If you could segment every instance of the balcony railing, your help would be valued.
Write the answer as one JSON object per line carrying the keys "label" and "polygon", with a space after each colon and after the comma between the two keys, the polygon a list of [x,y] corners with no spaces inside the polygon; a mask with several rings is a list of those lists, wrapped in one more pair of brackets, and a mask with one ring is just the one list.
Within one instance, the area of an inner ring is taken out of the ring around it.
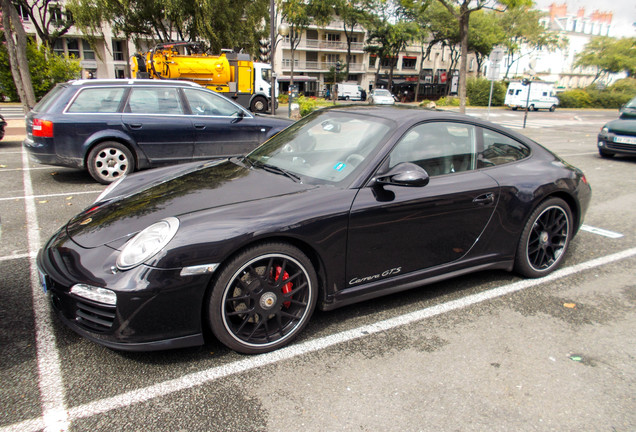
{"label": "balcony railing", "polygon": [[[304,61],[294,60],[294,71],[305,71],[328,72],[332,67],[336,68],[335,67],[336,62],[308,61]],[[349,66],[349,72],[360,72],[364,71],[364,63],[351,63]],[[283,71],[291,71],[291,59],[283,59],[282,62]]]}
{"label": "balcony railing", "polygon": [[[347,51],[347,45],[346,41],[330,41],[314,39],[302,39],[296,49],[324,50],[329,51]],[[364,52],[364,43],[360,42],[352,42],[351,47],[351,52]],[[289,39],[285,38],[283,43],[284,43],[283,47],[289,50]]]}

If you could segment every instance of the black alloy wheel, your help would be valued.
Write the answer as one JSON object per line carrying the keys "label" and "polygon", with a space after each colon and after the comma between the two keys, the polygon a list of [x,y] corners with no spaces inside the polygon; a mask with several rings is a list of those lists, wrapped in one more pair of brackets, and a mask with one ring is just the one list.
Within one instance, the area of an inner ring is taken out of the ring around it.
{"label": "black alloy wheel", "polygon": [[270,243],[247,249],[229,262],[221,271],[212,290],[208,306],[208,316],[211,328],[218,340],[233,350],[247,354],[256,354],[275,350],[287,344],[297,336],[307,324],[315,308],[318,286],[316,273],[309,259],[299,249],[284,243]]}
{"label": "black alloy wheel", "polygon": [[92,177],[100,183],[105,184],[111,183],[127,174],[131,173],[134,169],[134,160],[131,151],[124,145],[120,143],[111,141],[108,141],[97,144],[89,153],[86,164],[89,172]]}
{"label": "black alloy wheel", "polygon": [[551,198],[541,203],[531,214],[521,235],[515,262],[515,271],[527,277],[543,277],[556,269],[562,260],[568,247],[573,231],[572,215],[569,206],[561,198]]}

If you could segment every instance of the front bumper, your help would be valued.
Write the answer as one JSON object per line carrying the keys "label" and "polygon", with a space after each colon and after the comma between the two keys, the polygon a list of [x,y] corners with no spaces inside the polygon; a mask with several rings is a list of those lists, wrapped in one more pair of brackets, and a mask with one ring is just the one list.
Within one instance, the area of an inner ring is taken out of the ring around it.
{"label": "front bumper", "polygon": [[617,154],[636,155],[636,136],[617,134],[611,132],[607,133],[601,133],[598,135],[597,144],[599,150],[606,153]]}
{"label": "front bumper", "polygon": [[[38,254],[37,263],[41,278],[54,311],[67,326],[82,336],[90,340],[113,349],[129,351],[146,351],[178,348],[203,344],[202,323],[202,304],[210,276],[202,275],[181,277],[179,269],[163,270],[142,265],[127,271],[111,271],[114,256],[117,252],[105,246],[91,249],[82,248],[71,241],[62,228]],[[117,296],[116,306],[94,301],[70,292],[71,287],[78,283],[106,288],[115,292]]]}

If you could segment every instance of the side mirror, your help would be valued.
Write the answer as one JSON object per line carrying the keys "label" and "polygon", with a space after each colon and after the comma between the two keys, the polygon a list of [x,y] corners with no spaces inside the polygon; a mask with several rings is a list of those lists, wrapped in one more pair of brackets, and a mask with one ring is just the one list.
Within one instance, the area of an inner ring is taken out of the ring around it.
{"label": "side mirror", "polygon": [[419,166],[412,163],[403,162],[397,165],[386,173],[376,177],[375,184],[380,185],[388,185],[412,187],[421,187],[426,186],[429,182],[430,178],[427,172]]}

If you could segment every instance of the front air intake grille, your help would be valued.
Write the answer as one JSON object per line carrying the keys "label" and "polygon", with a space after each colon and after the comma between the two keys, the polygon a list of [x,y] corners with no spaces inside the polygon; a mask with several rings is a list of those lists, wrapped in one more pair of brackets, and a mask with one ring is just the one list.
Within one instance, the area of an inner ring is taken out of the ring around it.
{"label": "front air intake grille", "polygon": [[109,330],[112,328],[115,318],[115,307],[94,304],[82,301],[76,301],[76,323],[81,326],[91,331],[98,332],[104,332]]}
{"label": "front air intake grille", "polygon": [[617,143],[613,142],[608,142],[607,144],[607,148],[610,149],[616,150],[629,151],[636,152],[636,145],[630,144]]}

